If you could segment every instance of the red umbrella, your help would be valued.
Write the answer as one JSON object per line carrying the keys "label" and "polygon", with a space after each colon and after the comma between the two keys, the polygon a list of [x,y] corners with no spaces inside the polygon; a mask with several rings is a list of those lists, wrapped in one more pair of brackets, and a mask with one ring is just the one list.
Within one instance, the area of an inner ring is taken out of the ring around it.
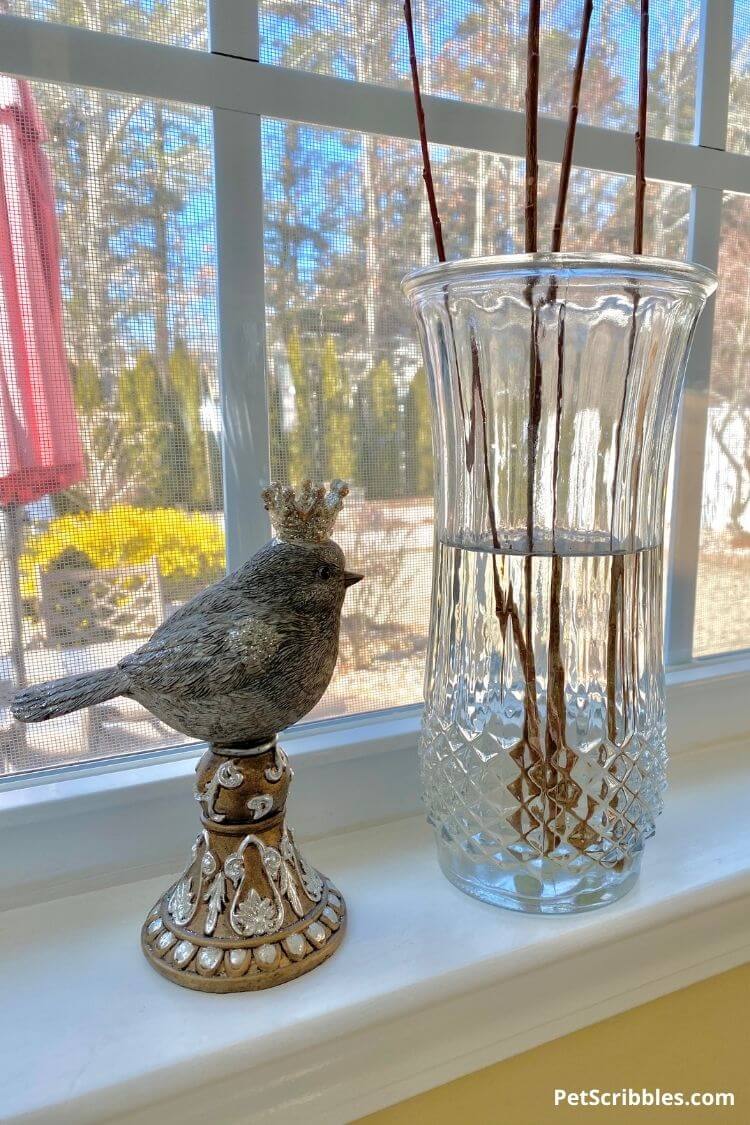
{"label": "red umbrella", "polygon": [[42,145],[48,136],[27,81],[0,74],[0,504],[7,512],[7,553],[12,566],[10,598],[12,603],[13,655],[18,683],[25,681],[20,593],[18,583],[18,555],[21,545],[22,505],[63,489],[84,478],[85,469],[65,351],[59,264],[59,237],[50,167]]}

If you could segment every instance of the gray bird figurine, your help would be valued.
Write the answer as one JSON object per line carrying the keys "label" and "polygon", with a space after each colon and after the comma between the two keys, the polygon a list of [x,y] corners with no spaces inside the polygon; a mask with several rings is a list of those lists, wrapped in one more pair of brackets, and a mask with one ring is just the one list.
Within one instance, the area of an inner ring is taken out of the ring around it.
{"label": "gray bird figurine", "polygon": [[121,696],[135,699],[162,721],[186,735],[224,748],[268,740],[307,714],[321,698],[333,674],[338,654],[340,616],[347,589],[363,577],[346,569],[342,549],[328,537],[349,488],[343,481],[335,480],[328,491],[307,481],[296,491],[274,483],[262,493],[276,536],[245,564],[182,606],[155,631],[147,643],[112,667],[43,683],[16,693],[11,705],[12,714],[23,723],[43,721]]}

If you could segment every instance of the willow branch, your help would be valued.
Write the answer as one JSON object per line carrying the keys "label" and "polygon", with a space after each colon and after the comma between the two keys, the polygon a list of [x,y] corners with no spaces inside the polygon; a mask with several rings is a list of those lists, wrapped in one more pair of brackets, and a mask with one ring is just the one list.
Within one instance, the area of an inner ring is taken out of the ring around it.
{"label": "willow branch", "polygon": [[423,165],[423,178],[425,185],[438,258],[442,262],[446,261],[441,222],[437,206],[431,163],[427,138],[426,124],[421,92],[415,42],[414,27],[411,0],[404,0],[403,10],[407,33],[409,49],[409,59]]}
{"label": "willow branch", "polygon": [[530,0],[529,9],[527,47],[526,122],[526,151],[525,174],[526,193],[525,202],[525,252],[536,252],[537,246],[538,147],[538,106],[540,54],[539,49],[539,39],[541,0]]}
{"label": "willow branch", "polygon": [[566,134],[560,172],[560,177],[552,237],[552,251],[557,252],[561,250],[564,218],[572,166],[576,127],[579,111],[580,94],[590,26],[595,0],[584,0],[580,33],[574,70]]}
{"label": "willow branch", "polygon": [[646,184],[645,171],[645,152],[647,125],[648,61],[649,17],[649,0],[641,0],[640,15],[640,42],[637,128],[635,136],[636,160],[636,182],[633,250],[634,254],[642,254],[643,250],[644,209]]}

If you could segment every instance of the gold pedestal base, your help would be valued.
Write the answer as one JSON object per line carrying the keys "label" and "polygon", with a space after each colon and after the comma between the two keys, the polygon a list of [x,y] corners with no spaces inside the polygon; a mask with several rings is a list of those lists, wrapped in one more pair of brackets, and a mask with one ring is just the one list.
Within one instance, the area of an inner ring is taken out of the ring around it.
{"label": "gold pedestal base", "polygon": [[[251,945],[237,945],[227,948],[196,938],[191,942],[178,936],[164,920],[167,895],[155,906],[143,927],[141,937],[142,949],[150,964],[164,977],[184,987],[207,992],[223,993],[259,990],[281,984],[307,973],[331,956],[341,943],[344,934],[346,917],[343,899],[326,882],[326,901],[338,918],[338,928],[333,928],[329,922],[307,921],[303,928],[293,930],[287,939],[262,942]],[[310,925],[315,926],[314,933],[321,945],[317,945],[308,932]]]}
{"label": "gold pedestal base", "polygon": [[341,943],[346,923],[346,904],[337,889],[306,862],[298,850],[285,819],[285,805],[292,774],[285,755],[274,742],[257,747],[207,750],[197,767],[196,799],[202,806],[202,830],[193,847],[191,860],[180,878],[165,893],[149,913],[141,932],[142,949],[148,961],[159,973],[183,987],[214,993],[237,992],[268,988],[300,976],[325,961]]}

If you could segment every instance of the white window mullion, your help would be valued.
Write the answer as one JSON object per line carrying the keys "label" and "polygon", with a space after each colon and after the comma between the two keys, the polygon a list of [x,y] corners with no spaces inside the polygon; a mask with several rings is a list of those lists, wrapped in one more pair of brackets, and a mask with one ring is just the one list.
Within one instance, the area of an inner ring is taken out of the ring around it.
{"label": "white window mullion", "polygon": [[[674,485],[672,498],[670,568],[666,616],[666,655],[669,665],[683,664],[692,661],[698,560],[700,539],[706,432],[716,298],[712,297],[697,327],[687,371],[685,392],[676,442]],[[702,0],[700,24],[695,143],[706,149],[725,151],[726,144],[733,29],[733,0]],[[716,270],[718,266],[723,194],[720,189],[695,185],[691,192],[688,258]]]}
{"label": "white window mullion", "polygon": [[258,5],[257,0],[209,0],[209,40],[211,53],[220,54],[256,61],[259,59],[259,38]]}
{"label": "white window mullion", "polygon": [[[676,441],[670,540],[669,577],[666,616],[666,658],[670,665],[686,664],[692,660],[698,558],[700,539],[706,430],[715,305],[715,297],[711,297],[696,330],[686,375],[686,383]],[[723,192],[716,189],[692,188],[688,258],[717,270]]]}
{"label": "white window mullion", "polygon": [[[269,481],[268,420],[265,377],[265,319],[261,116],[217,107],[213,110],[215,198],[217,239],[220,370],[222,394],[224,493],[227,563],[230,571],[246,560],[268,538],[268,521],[258,491]],[[212,0],[209,5],[211,51],[249,60],[258,58],[257,4],[242,0]]]}

